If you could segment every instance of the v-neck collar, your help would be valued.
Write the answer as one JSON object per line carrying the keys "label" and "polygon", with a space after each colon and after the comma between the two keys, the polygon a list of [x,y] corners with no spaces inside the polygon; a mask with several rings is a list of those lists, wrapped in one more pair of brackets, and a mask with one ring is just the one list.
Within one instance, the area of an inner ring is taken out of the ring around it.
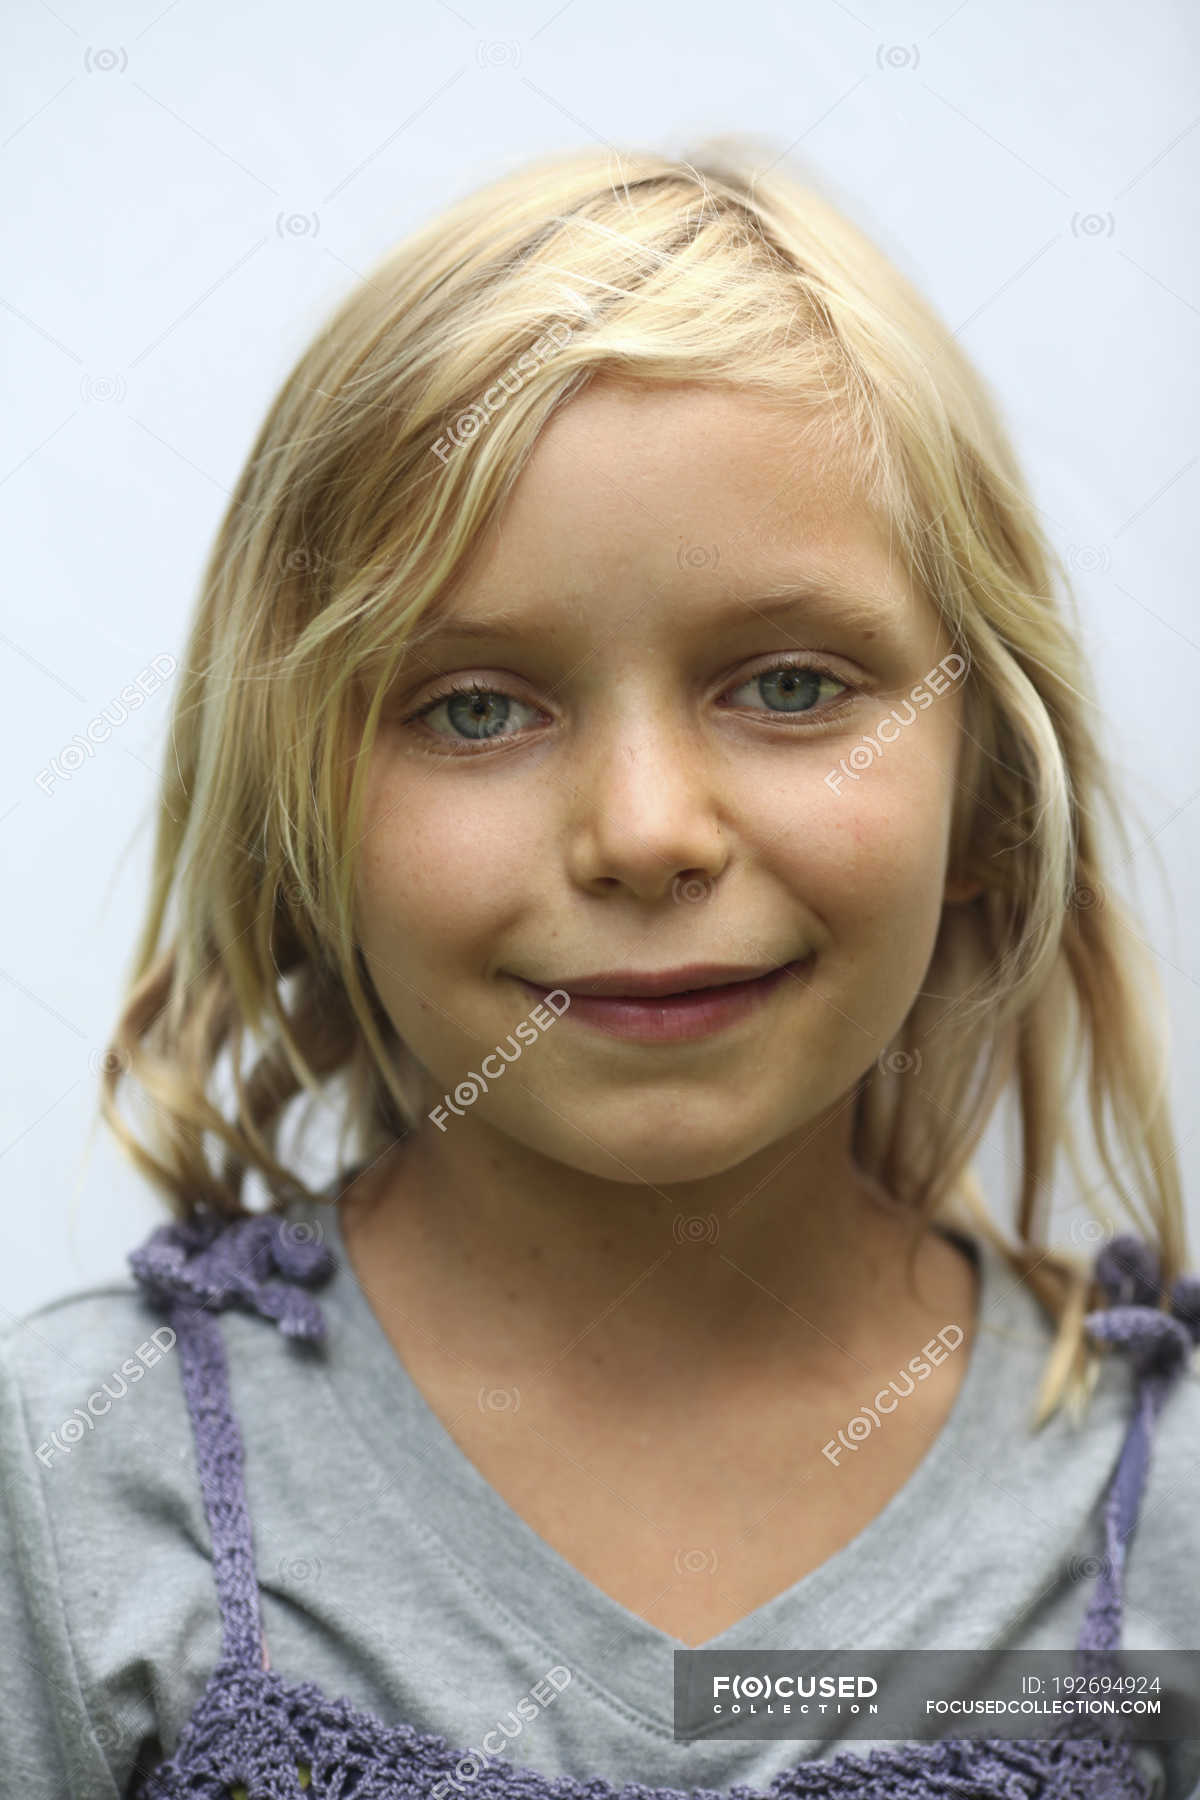
{"label": "v-neck collar", "polygon": [[[435,1534],[449,1564],[577,1672],[658,1729],[672,1730],[673,1653],[688,1646],[620,1603],[578,1570],[515,1511],[464,1453],[421,1394],[368,1301],[346,1250],[333,1200],[315,1209],[293,1206],[288,1216],[319,1219],[337,1269],[318,1297],[327,1321],[325,1370],[344,1417],[389,1472],[384,1485],[425,1532]],[[728,1650],[802,1646],[870,1649],[885,1641],[888,1621],[945,1551],[947,1494],[967,1448],[980,1453],[1019,1280],[986,1238],[957,1233],[974,1250],[980,1275],[976,1329],[965,1374],[950,1412],[919,1464],[884,1507],[856,1536],[793,1584],[694,1649]],[[444,1536],[446,1516],[472,1521],[465,1536]],[[905,1544],[903,1564],[896,1562],[896,1541]]]}

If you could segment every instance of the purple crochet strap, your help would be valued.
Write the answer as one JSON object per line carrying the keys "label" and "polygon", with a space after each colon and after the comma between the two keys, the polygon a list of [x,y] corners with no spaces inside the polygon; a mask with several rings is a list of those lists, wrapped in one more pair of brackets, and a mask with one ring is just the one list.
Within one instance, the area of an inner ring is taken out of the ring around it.
{"label": "purple crochet strap", "polygon": [[1200,1276],[1180,1275],[1172,1285],[1169,1312],[1157,1306],[1162,1287],[1156,1250],[1132,1234],[1122,1234],[1106,1243],[1096,1257],[1095,1276],[1109,1297],[1109,1305],[1085,1315],[1084,1323],[1093,1338],[1107,1341],[1129,1353],[1138,1383],[1134,1410],[1105,1504],[1106,1551],[1077,1643],[1080,1652],[1103,1653],[1119,1648],[1126,1552],[1136,1521],[1150,1460],[1153,1425],[1170,1390],[1187,1369],[1200,1336]]}
{"label": "purple crochet strap", "polygon": [[214,1577],[223,1624],[223,1655],[243,1666],[269,1668],[269,1656],[261,1624],[250,1518],[243,1480],[243,1444],[231,1403],[225,1346],[215,1312],[231,1305],[257,1312],[289,1336],[315,1340],[324,1337],[325,1322],[318,1303],[302,1286],[327,1280],[336,1262],[310,1224],[294,1224],[268,1213],[230,1221],[204,1213],[191,1220],[162,1225],[127,1259],[137,1279],[164,1309],[177,1337],[185,1396],[193,1432],[198,1473],[213,1546]]}

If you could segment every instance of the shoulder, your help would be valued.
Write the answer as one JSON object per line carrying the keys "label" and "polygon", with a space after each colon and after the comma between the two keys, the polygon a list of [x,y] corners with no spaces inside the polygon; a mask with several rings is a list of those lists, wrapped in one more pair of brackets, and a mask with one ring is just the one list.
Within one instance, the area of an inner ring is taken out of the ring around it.
{"label": "shoulder", "polygon": [[[1200,1370],[1193,1364],[1168,1393],[1154,1427],[1148,1467],[1136,1527],[1129,1542],[1125,1571],[1125,1625],[1122,1642],[1129,1650],[1200,1651],[1200,1509],[1196,1504],[1200,1481]],[[1200,1734],[1166,1745],[1168,1772],[1167,1800],[1200,1800]]]}
{"label": "shoulder", "polygon": [[[166,1294],[177,1284],[176,1248],[157,1244],[160,1227],[130,1250],[154,1260],[154,1280],[149,1287],[134,1275],[65,1293],[0,1328],[0,1444],[37,1482],[49,1515],[81,1515],[89,1507],[103,1505],[106,1521],[154,1512],[160,1525],[168,1514],[201,1544],[208,1541],[181,1365],[183,1356]],[[253,1391],[262,1384],[277,1398],[289,1339],[253,1307],[254,1297],[270,1283],[271,1269],[259,1279],[254,1241],[227,1234],[210,1259],[189,1250],[189,1266],[202,1270],[192,1298],[216,1298],[211,1311],[235,1385]],[[265,1240],[271,1228],[260,1221],[246,1228]],[[287,1304],[312,1304],[305,1293]],[[241,1364],[252,1364],[252,1378],[242,1376]]]}
{"label": "shoulder", "polygon": [[[196,1352],[175,1336],[169,1304],[131,1272],[125,1279],[72,1291],[11,1321],[0,1332],[0,1608],[10,1668],[0,1658],[0,1711],[23,1722],[5,1751],[9,1773],[15,1764],[30,1800],[72,1792],[123,1793],[136,1770],[154,1766],[163,1745],[175,1742],[221,1653],[222,1629],[209,1524],[183,1376],[185,1355]],[[298,1386],[289,1376],[288,1341],[268,1320],[232,1303],[213,1312],[237,1398],[277,1404],[264,1429],[279,1425],[278,1402],[295,1403]],[[71,1775],[54,1773],[38,1745],[56,1735]]]}
{"label": "shoulder", "polygon": [[[1056,1325],[1035,1295],[998,1250],[985,1239],[975,1240],[985,1271],[978,1328],[988,1373],[986,1402],[976,1417],[981,1452],[987,1445],[1007,1463],[1012,1481],[1026,1475],[1046,1504],[1067,1516],[1070,1498],[1090,1511],[1102,1504],[1139,1408],[1139,1383],[1131,1357],[1124,1348],[1111,1344],[1099,1357],[1094,1386],[1079,1417],[1062,1405],[1039,1428],[1034,1426],[1037,1396],[1055,1343]],[[1130,1564],[1149,1569],[1157,1552],[1174,1543],[1181,1561],[1187,1560],[1188,1580],[1200,1581],[1200,1509],[1195,1505],[1200,1451],[1200,1354],[1198,1350],[1167,1392],[1150,1432],[1149,1453]]]}
{"label": "shoulder", "polygon": [[[1029,1441],[1041,1479],[1036,1485],[1043,1503],[1069,1514],[1072,1503],[1085,1505],[1095,1535],[1100,1533],[1113,1479],[1129,1444],[1134,1479],[1141,1482],[1134,1523],[1123,1544],[1124,1644],[1131,1649],[1200,1648],[1200,1508],[1196,1505],[1200,1470],[1200,1350],[1196,1350],[1167,1390],[1150,1425],[1144,1463],[1136,1453],[1143,1391],[1133,1359],[1122,1344],[1111,1343],[1100,1358],[1094,1387],[1078,1422],[1062,1407]],[[992,1284],[997,1300],[995,1322],[1011,1358],[1011,1388],[1030,1407],[1055,1338],[1054,1325],[1022,1280],[1006,1266]],[[1085,1557],[1081,1566],[1092,1572],[1092,1560]],[[1096,1535],[1099,1555],[1108,1554]]]}
{"label": "shoulder", "polygon": [[79,1591],[99,1599],[100,1573],[127,1568],[131,1528],[143,1551],[140,1566],[211,1557],[211,1541],[183,1375],[184,1350],[172,1323],[171,1292],[213,1304],[211,1312],[229,1375],[235,1422],[269,1402],[276,1410],[304,1404],[306,1393],[289,1352],[295,1345],[273,1314],[286,1314],[285,1326],[303,1331],[316,1304],[306,1290],[273,1280],[279,1268],[315,1260],[310,1237],[298,1231],[275,1244],[273,1221],[252,1218],[213,1246],[163,1241],[161,1226],[132,1248],[139,1274],[66,1293],[9,1322],[0,1332],[0,1456],[8,1473],[11,1515],[17,1531],[42,1532],[61,1561],[63,1582],[84,1581]]}
{"label": "shoulder", "polygon": [[[69,1293],[10,1322],[0,1332],[0,1458],[4,1497],[0,1512],[0,1602],[9,1657],[0,1681],[0,1707],[11,1724],[4,1755],[30,1798],[60,1792],[116,1793],[160,1734],[153,1692],[147,1681],[147,1650],[169,1651],[168,1613],[177,1587],[181,1549],[203,1576],[208,1539],[194,1468],[189,1427],[169,1332],[132,1281]],[[215,1634],[202,1621],[194,1635],[201,1655],[216,1653]]]}
{"label": "shoulder", "polygon": [[1130,1624],[1136,1626],[1139,1615],[1161,1618],[1163,1631],[1180,1647],[1200,1650],[1200,1451],[1200,1371],[1194,1363],[1168,1393],[1153,1428],[1148,1467],[1137,1523],[1128,1555],[1128,1597]]}
{"label": "shoulder", "polygon": [[[88,1465],[118,1475],[130,1456],[160,1463],[171,1458],[186,1442],[179,1376],[171,1364],[175,1337],[161,1310],[153,1306],[131,1279],[72,1292],[11,1321],[0,1333],[0,1417],[12,1448],[24,1437],[27,1456],[43,1476]],[[84,1458],[83,1448],[97,1453]]]}
{"label": "shoulder", "polygon": [[102,1671],[110,1622],[139,1606],[151,1606],[167,1591],[181,1550],[205,1560],[211,1549],[173,1333],[131,1278],[129,1283],[90,1288],[54,1300],[11,1322],[0,1334],[0,1451],[10,1532],[19,1567],[35,1567],[84,1679]]}
{"label": "shoulder", "polygon": [[1166,1506],[1173,1495],[1183,1508],[1189,1502],[1200,1526],[1200,1510],[1195,1506],[1200,1471],[1200,1358],[1194,1357],[1190,1367],[1168,1393],[1154,1427],[1147,1494],[1153,1494],[1155,1506]]}

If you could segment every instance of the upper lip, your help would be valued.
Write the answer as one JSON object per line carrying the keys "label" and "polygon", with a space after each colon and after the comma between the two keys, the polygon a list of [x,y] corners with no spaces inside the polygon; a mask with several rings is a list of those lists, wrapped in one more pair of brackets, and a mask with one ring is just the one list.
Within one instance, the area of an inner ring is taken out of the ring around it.
{"label": "upper lip", "polygon": [[763,976],[782,966],[778,964],[748,966],[698,963],[656,972],[618,971],[564,979],[555,986],[573,995],[660,996],[692,990],[726,985]]}

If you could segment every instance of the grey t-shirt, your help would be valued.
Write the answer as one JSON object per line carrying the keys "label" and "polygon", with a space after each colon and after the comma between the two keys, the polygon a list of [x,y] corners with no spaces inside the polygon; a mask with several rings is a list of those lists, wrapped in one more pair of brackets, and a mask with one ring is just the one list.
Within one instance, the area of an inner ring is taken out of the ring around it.
{"label": "grey t-shirt", "polygon": [[[334,1277],[314,1291],[328,1323],[324,1345],[296,1343],[258,1315],[233,1308],[219,1313],[242,1438],[263,1620],[273,1670],[463,1747],[503,1741],[509,1760],[544,1772],[683,1788],[765,1787],[782,1768],[868,1742],[673,1740],[673,1639],[593,1585],[520,1519],[461,1451],[413,1384],[370,1306],[345,1253],[334,1206],[293,1206],[290,1217],[316,1221],[338,1262]],[[222,1649],[210,1546],[177,1356],[150,1340],[163,1318],[130,1280],[70,1294],[15,1321],[0,1338],[0,1610],[0,1791],[29,1800],[114,1800],[173,1748]],[[1033,1435],[1029,1414],[1053,1331],[1034,1298],[981,1238],[980,1326],[952,1412],[916,1469],[879,1515],[840,1551],[711,1641],[714,1648],[1073,1648],[1103,1548],[1102,1502],[1131,1416],[1132,1370],[1120,1354],[1106,1358],[1082,1428],[1059,1414]],[[1171,1394],[1157,1423],[1151,1469],[1126,1569],[1124,1646],[1138,1650],[1200,1648],[1200,1378],[1193,1367]],[[1200,1796],[1200,1704],[1196,1736],[1138,1750],[1162,1800]],[[101,1385],[120,1395],[120,1368],[132,1359],[143,1371],[100,1417],[83,1404]],[[495,1727],[536,1691],[518,1735],[501,1741]]]}

